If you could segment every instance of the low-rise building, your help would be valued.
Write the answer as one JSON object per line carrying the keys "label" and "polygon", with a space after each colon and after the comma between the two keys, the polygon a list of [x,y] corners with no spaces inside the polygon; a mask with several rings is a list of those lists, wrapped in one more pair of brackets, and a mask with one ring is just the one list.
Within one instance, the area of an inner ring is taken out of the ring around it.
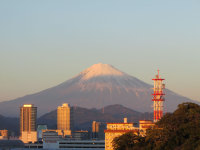
{"label": "low-rise building", "polygon": [[133,132],[135,134],[139,135],[139,129],[136,127],[134,127],[134,123],[127,123],[127,118],[124,118],[124,122],[122,123],[107,123],[107,129],[103,132],[105,132],[105,150],[113,150],[113,147],[112,142],[114,138],[122,135],[128,132]]}
{"label": "low-rise building", "polygon": [[74,131],[72,134],[72,139],[75,140],[88,140],[89,139],[89,135],[87,130],[81,130],[79,131]]}
{"label": "low-rise building", "polygon": [[105,146],[105,141],[103,140],[95,140],[97,141],[89,140],[61,140],[63,141],[59,141],[59,148],[62,149],[73,150],[71,149],[86,150],[90,149],[95,150],[104,150]]}
{"label": "low-rise building", "polygon": [[3,129],[5,130],[0,130],[0,140],[4,139],[4,140],[8,139],[8,130],[7,130]]}
{"label": "low-rise building", "polygon": [[59,146],[59,142],[62,138],[62,136],[57,134],[59,133],[55,130],[43,130],[42,137],[43,135],[43,148],[46,149],[57,149]]}
{"label": "low-rise building", "polygon": [[25,143],[29,143],[30,142],[35,143],[37,140],[37,132],[35,131],[29,131],[31,132],[27,131],[23,131],[22,130],[20,139]]}
{"label": "low-rise building", "polygon": [[139,123],[139,131],[141,136],[146,136],[146,132],[148,128],[149,129],[155,126],[155,122],[154,124],[153,121],[149,120],[140,120]]}
{"label": "low-rise building", "polygon": [[67,130],[53,129],[44,129],[46,130],[42,130],[42,134],[45,132],[56,132],[58,135],[59,136],[62,138],[71,138],[72,136],[71,130]]}
{"label": "low-rise building", "polygon": [[104,123],[93,121],[92,124],[92,139],[95,140],[104,140],[105,138],[104,129],[105,131],[106,127],[105,123]]}
{"label": "low-rise building", "polygon": [[42,141],[42,134],[43,132],[41,131],[46,130],[47,130],[47,125],[42,124],[44,125],[41,124],[37,126],[37,135],[38,141]]}

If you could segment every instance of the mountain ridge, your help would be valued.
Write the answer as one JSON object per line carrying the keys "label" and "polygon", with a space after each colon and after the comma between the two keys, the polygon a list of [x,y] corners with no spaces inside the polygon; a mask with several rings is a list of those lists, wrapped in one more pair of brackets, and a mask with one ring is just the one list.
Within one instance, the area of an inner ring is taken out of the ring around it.
{"label": "mountain ridge", "polygon": [[[0,105],[0,114],[11,116],[18,116],[19,112],[19,107],[25,103],[31,103],[38,107],[38,115],[40,116],[47,112],[54,110],[55,108],[63,103],[68,103],[73,106],[78,106],[88,108],[101,108],[110,105],[116,104],[120,104],[140,112],[152,112],[153,110],[152,106],[153,102],[151,101],[152,85],[146,83],[134,77],[122,72],[110,65],[100,63],[92,66],[84,70],[74,77],[56,86],[47,89],[37,93],[29,95],[9,101],[1,102]],[[166,90],[166,100],[164,106],[170,112],[174,110],[178,104],[188,101],[193,102],[192,100],[179,95],[169,90]],[[18,106],[18,108],[15,107]]]}
{"label": "mountain ridge", "polygon": [[[116,104],[114,105],[110,105],[100,109],[92,108],[91,109],[80,107],[72,107],[73,109],[75,130],[90,130],[92,125],[92,121],[95,121],[104,123],[104,124],[108,122],[123,122],[123,118],[126,117],[128,118],[128,122],[132,122],[136,123],[137,122],[141,119],[148,119],[148,120],[153,118],[153,113],[141,113],[126,107],[122,105]],[[10,133],[11,132],[15,132],[16,135],[19,135],[19,129],[20,131],[19,124],[19,116],[16,118],[7,117],[0,115],[0,130],[3,129],[8,129]],[[54,110],[50,112],[46,113],[40,117],[37,118],[37,124],[46,124],[48,127],[48,129],[57,129],[57,111],[55,107]]]}
{"label": "mountain ridge", "polygon": [[[114,122],[123,122],[123,118],[126,117],[128,118],[128,122],[133,122],[135,123],[142,119],[148,119],[148,120],[153,118],[153,113],[141,113],[126,107],[122,105],[116,104],[114,105],[110,105],[103,108],[98,109],[94,108],[88,109],[89,108],[76,107],[72,107],[73,109],[74,115],[73,113],[74,119],[74,121],[75,129],[80,130],[82,129],[87,130],[91,127],[92,123],[92,121],[103,122],[101,123]],[[56,110],[51,111],[53,112],[47,113],[39,118],[38,119],[38,124],[47,124],[48,126],[48,128],[52,128],[56,129],[56,121],[57,114]]]}

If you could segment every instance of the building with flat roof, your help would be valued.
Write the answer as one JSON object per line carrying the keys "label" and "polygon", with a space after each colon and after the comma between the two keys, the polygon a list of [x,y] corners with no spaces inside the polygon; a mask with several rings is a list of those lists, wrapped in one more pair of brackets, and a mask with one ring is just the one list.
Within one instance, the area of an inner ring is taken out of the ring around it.
{"label": "building with flat roof", "polygon": [[25,104],[21,107],[20,108],[20,138],[24,143],[33,142],[37,141],[36,122],[37,118],[37,107],[33,107],[35,106],[32,104]]}
{"label": "building with flat roof", "polygon": [[153,121],[149,120],[139,120],[139,126],[140,136],[146,136],[146,132],[148,128],[149,129],[155,126],[155,123]]}
{"label": "building with flat roof", "polygon": [[3,129],[5,130],[0,130],[0,140],[3,139],[8,139],[8,130]]}
{"label": "building with flat roof", "polygon": [[43,138],[43,148],[46,149],[57,149],[59,146],[59,142],[62,138],[61,134],[60,136],[57,130],[43,130],[42,136]]}
{"label": "building with flat roof", "polygon": [[59,141],[59,148],[62,149],[73,150],[71,149],[82,150],[104,150],[105,148],[105,141],[103,140],[95,140],[97,141],[91,140],[61,140],[63,141]]}
{"label": "building with flat roof", "polygon": [[42,141],[42,130],[47,130],[47,125],[41,124],[37,126],[37,137],[38,141]]}
{"label": "building with flat roof", "polygon": [[92,139],[98,139],[99,128],[100,124],[99,122],[93,121],[92,124]]}
{"label": "building with flat roof", "polygon": [[72,132],[72,139],[75,140],[89,140],[89,134],[87,130],[79,130],[81,131],[76,131]]}
{"label": "building with flat roof", "polygon": [[92,139],[96,140],[94,139],[99,140],[104,140],[105,138],[104,130],[106,129],[106,124],[104,123],[93,121],[92,124]]}
{"label": "building with flat roof", "polygon": [[[95,150],[104,150],[105,146],[105,144],[104,140],[94,140],[96,141],[86,139],[85,135],[86,136],[88,136],[88,132],[86,131],[76,131],[75,133],[77,137],[73,138],[63,138],[60,134],[59,136],[59,131],[62,131],[60,130],[43,130],[43,149],[66,149],[70,150],[74,149],[79,150],[86,150],[90,149]],[[31,146],[33,146],[32,144]]]}
{"label": "building with flat roof", "polygon": [[107,128],[108,129],[104,130],[105,134],[105,150],[113,150],[113,147],[112,142],[114,138],[122,135],[128,132],[132,132],[137,135],[139,135],[139,129],[136,127],[134,127],[134,123],[127,123],[127,118],[124,118],[124,122],[122,123],[107,123]]}
{"label": "building with flat roof", "polygon": [[57,111],[57,128],[58,130],[62,130],[64,133],[64,135],[71,135],[71,130],[73,130],[73,110],[68,103],[64,103],[64,104],[61,105],[63,106],[58,106]]}

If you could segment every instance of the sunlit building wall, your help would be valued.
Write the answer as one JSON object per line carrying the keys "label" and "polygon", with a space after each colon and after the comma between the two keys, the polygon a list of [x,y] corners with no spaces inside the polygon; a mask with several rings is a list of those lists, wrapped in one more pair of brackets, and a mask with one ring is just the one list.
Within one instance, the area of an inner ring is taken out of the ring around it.
{"label": "sunlit building wall", "polygon": [[112,143],[114,138],[117,137],[118,137],[128,132],[133,132],[133,133],[138,135],[139,134],[139,130],[136,126],[135,128],[133,123],[127,123],[127,118],[126,120],[125,118],[124,123],[107,123],[107,130],[103,131],[105,132],[105,150],[113,150],[113,145]]}
{"label": "sunlit building wall", "polygon": [[3,139],[8,139],[8,130],[3,129],[5,130],[0,130],[0,140]]}
{"label": "sunlit building wall", "polygon": [[20,134],[22,134],[20,139],[22,139],[20,140],[24,142],[22,143],[30,143],[28,142],[35,143],[37,140],[37,132],[35,131],[28,132],[26,131],[22,131],[22,133]]}
{"label": "sunlit building wall", "polygon": [[71,130],[73,130],[73,110],[74,109],[70,108],[70,105],[66,103],[65,102],[62,106],[58,106],[57,111],[57,129],[60,130],[64,130],[62,131],[66,134],[64,135],[68,135],[70,133],[71,135]]}
{"label": "sunlit building wall", "polygon": [[146,136],[146,133],[147,129],[153,128],[155,125],[156,124],[152,121],[150,120],[140,120],[139,123],[140,136]]}
{"label": "sunlit building wall", "polygon": [[95,121],[93,121],[92,124],[92,137],[93,139],[97,139],[98,138],[99,128],[100,123]]}
{"label": "sunlit building wall", "polygon": [[32,104],[25,104],[21,107],[20,108],[20,136],[21,140],[25,143],[29,142],[33,142],[37,141],[36,123],[37,115],[37,107],[33,107],[35,106]]}

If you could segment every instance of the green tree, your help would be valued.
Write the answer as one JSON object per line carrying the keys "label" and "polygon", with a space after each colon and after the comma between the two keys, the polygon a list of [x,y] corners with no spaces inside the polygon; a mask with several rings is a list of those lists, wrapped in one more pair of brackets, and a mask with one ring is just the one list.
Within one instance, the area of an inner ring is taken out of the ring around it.
{"label": "green tree", "polygon": [[[140,148],[142,150],[200,150],[200,106],[196,104],[192,103],[185,103],[178,105],[178,106],[177,110],[172,113],[168,113],[164,115],[162,119],[156,123],[155,127],[152,129],[147,130],[147,133],[145,138],[141,140],[135,140],[138,142],[134,142],[135,139],[140,139],[140,137],[135,135],[134,137],[130,136],[123,136],[123,135],[119,137],[115,140],[115,147],[113,147],[117,150],[121,150],[121,149],[125,150],[125,148],[136,149]],[[127,143],[131,143],[132,140],[132,145]]]}
{"label": "green tree", "polygon": [[114,138],[113,143],[113,148],[116,150],[132,150],[133,148],[137,150],[142,145],[140,144],[144,143],[144,138],[134,134],[135,133],[129,132],[126,133],[118,137]]}

